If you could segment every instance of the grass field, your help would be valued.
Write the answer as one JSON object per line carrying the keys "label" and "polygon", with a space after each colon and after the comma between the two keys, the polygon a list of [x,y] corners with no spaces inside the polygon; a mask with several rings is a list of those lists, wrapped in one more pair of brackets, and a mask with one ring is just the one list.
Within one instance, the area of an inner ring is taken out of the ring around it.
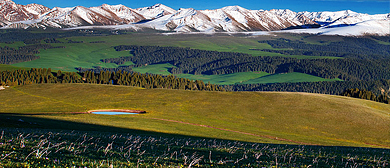
{"label": "grass field", "polygon": [[[273,49],[270,45],[257,42],[260,40],[266,40],[276,38],[272,36],[246,36],[212,35],[196,34],[168,35],[144,33],[130,33],[132,34],[103,36],[81,37],[75,37],[59,38],[58,40],[65,43],[51,43],[52,46],[65,46],[65,48],[60,48],[41,50],[39,54],[40,58],[32,61],[13,64],[13,66],[19,67],[38,68],[50,68],[55,71],[58,70],[76,72],[78,67],[87,68],[92,68],[98,66],[106,68],[115,68],[119,66],[113,63],[104,63],[100,61],[101,59],[112,58],[131,55],[128,51],[124,51],[118,52],[114,50],[113,46],[122,45],[153,45],[164,46],[187,47],[195,49],[209,50],[225,52],[238,52],[251,54],[255,56],[263,55],[268,56],[285,56],[281,54],[265,52],[251,49]],[[267,73],[249,72],[225,75],[202,75],[180,74],[176,76],[197,80],[201,80],[215,84],[255,83],[257,79],[261,81],[264,80],[273,83],[285,80],[294,81],[301,81],[307,79],[310,81],[324,81],[324,79],[318,77],[306,75],[306,77],[302,77],[295,75],[289,75],[287,79],[280,80],[278,75],[274,77],[262,78]],[[138,68],[134,68],[134,71],[142,73],[151,73],[167,75],[171,73],[167,72],[168,64],[157,64]],[[25,44],[22,42],[16,42],[12,44],[1,43],[0,46],[7,45],[16,48]],[[287,57],[306,58],[316,58],[318,57],[298,56],[289,56]],[[83,43],[67,43],[68,40],[79,41],[83,41]],[[282,35],[287,37],[293,39],[298,37],[288,35]],[[90,43],[96,41],[104,41],[104,43]],[[123,65],[132,65],[132,62],[127,62]],[[269,79],[277,79],[273,82]],[[45,43],[43,40],[41,43]]]}
{"label": "grass field", "polygon": [[13,44],[0,43],[0,47],[9,46],[7,47],[16,48],[26,45],[21,41],[16,42],[12,43]]}
{"label": "grass field", "polygon": [[205,82],[205,83],[209,82],[213,84],[225,85],[229,85],[233,84],[242,83],[242,82],[258,78],[264,76],[268,75],[268,73],[259,71],[260,72],[243,72],[230,74],[214,75],[202,75],[182,74],[177,74],[176,76],[183,78],[186,78],[194,80],[201,80]]}
{"label": "grass field", "polygon": [[32,61],[13,64],[15,66],[25,67],[44,68],[52,68],[53,70],[74,71],[78,71],[74,68],[80,67],[87,68],[92,68],[95,66],[99,66],[109,68],[114,68],[119,66],[112,63],[104,63],[100,61],[101,59],[112,58],[123,56],[127,56],[130,54],[126,51],[120,52],[115,51],[111,46],[104,43],[67,43],[63,44],[51,44],[54,46],[66,46],[66,48],[58,48],[54,49],[40,50],[40,59],[34,60]]}
{"label": "grass field", "polygon": [[[251,54],[255,56],[286,56],[278,53],[272,53],[254,50],[250,49],[273,49],[270,45],[263,43],[258,43],[259,40],[265,40],[273,38],[272,36],[257,36],[253,37],[249,36],[208,35],[203,35],[199,34],[195,35],[167,35],[155,34],[135,33],[132,34],[104,36],[82,37],[75,37],[61,38],[57,40],[65,42],[70,39],[74,41],[83,41],[83,43],[68,43],[50,44],[54,46],[65,46],[66,48],[49,49],[40,51],[40,59],[28,62],[14,64],[14,66],[24,67],[47,68],[51,68],[54,70],[77,71],[73,68],[79,67],[90,68],[94,66],[99,66],[109,68],[117,67],[119,65],[101,63],[101,59],[111,58],[130,55],[127,51],[117,52],[113,49],[113,46],[122,45],[153,45],[164,46],[187,47],[195,49],[208,50],[224,52],[238,52]],[[13,44],[0,43],[0,46],[8,45],[14,47],[25,45],[21,42],[17,42]],[[306,58],[319,58],[314,56],[308,56],[290,55],[287,57]],[[89,43],[95,41],[105,41],[105,43]],[[323,58],[334,58],[332,57],[320,57]]]}
{"label": "grass field", "polygon": [[31,69],[29,68],[21,67],[11,66],[13,65],[0,64],[0,71],[12,70],[10,71],[14,70],[21,69]]}
{"label": "grass field", "polygon": [[[232,84],[241,83],[241,82],[261,77],[262,76],[268,75],[268,73],[264,72],[241,72],[239,73],[228,74],[218,75],[204,75],[182,74],[176,74],[174,75],[181,78],[185,78],[193,80],[201,80],[207,83],[209,82],[213,84],[227,85]],[[149,65],[142,67],[134,68],[132,69],[136,72],[145,73],[149,73],[167,75],[171,75],[171,73],[167,70],[170,68],[174,67],[174,65],[167,63],[165,64],[155,64]]]}
{"label": "grass field", "polygon": [[139,67],[133,68],[133,71],[141,73],[148,73],[157,74],[168,75],[172,74],[167,70],[170,68],[174,67],[174,65],[167,63],[163,64],[154,64],[141,67]]}
{"label": "grass field", "polygon": [[[268,83],[277,83],[292,82],[290,83],[299,82],[307,82],[330,81],[338,81],[341,79],[327,79],[307,74],[297,72],[281,74],[269,74],[265,72],[241,72],[239,73],[228,74],[216,75],[204,75],[182,74],[176,74],[174,75],[181,78],[185,78],[193,80],[201,80],[205,82],[205,83],[209,82],[213,84],[225,85],[236,84],[245,84]],[[136,72],[168,75],[172,74],[167,70],[174,65],[167,63],[165,64],[154,64],[136,68],[132,69]]]}
{"label": "grass field", "polygon": [[311,75],[297,72],[292,72],[294,73],[273,74],[265,76],[260,77],[255,79],[248,80],[242,83],[245,84],[264,83],[285,83],[304,82],[309,82],[328,81],[340,81],[340,79],[327,79]]}
{"label": "grass field", "polygon": [[[256,142],[275,143],[350,146],[390,148],[390,105],[364,100],[337,96],[301,93],[253,92],[209,92],[174,90],[156,89],[144,89],[132,87],[79,84],[42,84],[15,87],[0,91],[1,121],[1,126],[26,127],[104,131],[137,132],[192,136]],[[65,112],[83,112],[97,109],[127,109],[146,110],[147,114],[137,115],[126,115],[114,116],[87,114],[73,114]]]}
{"label": "grass field", "polygon": [[386,155],[390,150],[376,148],[330,147],[303,145],[263,144],[191,137],[170,137],[155,135],[146,135],[119,133],[89,132],[80,131],[27,129],[0,128],[2,144],[0,146],[3,155],[0,161],[0,167],[146,167],[244,167],[252,167],[256,168],[271,167],[307,167],[311,165],[318,167],[388,167],[390,156]]}

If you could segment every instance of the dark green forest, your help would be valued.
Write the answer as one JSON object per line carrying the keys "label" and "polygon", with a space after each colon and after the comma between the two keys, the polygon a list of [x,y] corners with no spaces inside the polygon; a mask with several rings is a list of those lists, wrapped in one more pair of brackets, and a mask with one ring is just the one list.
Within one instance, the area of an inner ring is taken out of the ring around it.
{"label": "dark green forest", "polygon": [[[260,41],[258,43],[266,43],[275,49],[251,49],[290,55],[297,55],[318,56],[318,59],[301,59],[288,57],[254,56],[243,53],[209,51],[196,49],[172,47],[125,45],[112,47],[117,51],[129,51],[129,56],[100,60],[106,63],[114,63],[118,65],[131,61],[134,65],[115,68],[105,68],[97,67],[90,69],[80,67],[76,68],[80,73],[74,73],[62,72],[60,76],[53,72],[38,74],[34,71],[45,71],[33,69],[28,72],[21,72],[24,76],[14,74],[14,78],[4,79],[5,73],[11,74],[11,72],[3,72],[2,84],[17,85],[35,83],[82,83],[111,84],[138,86],[148,88],[164,88],[198,90],[204,89],[206,85],[215,88],[210,90],[251,91],[285,91],[319,93],[340,95],[352,88],[358,88],[362,90],[370,91],[374,94],[379,96],[388,92],[390,87],[389,81],[390,77],[390,54],[389,45],[381,44],[376,41],[389,42],[390,37],[343,37],[341,41],[335,42],[319,41],[323,44],[311,44],[300,41],[281,38],[272,40]],[[205,84],[201,81],[194,81],[167,76],[133,73],[132,68],[159,63],[170,63],[175,66],[168,70],[173,74],[187,73],[197,75],[211,75],[230,74],[240,72],[262,71],[272,74],[298,72],[329,79],[338,78],[345,81],[331,82],[312,82],[257,84],[239,84],[220,87],[216,85]],[[52,49],[51,43],[83,43],[83,41],[57,40],[57,38],[72,36],[101,36],[113,34],[109,31],[95,31],[81,30],[58,33],[33,33],[29,31],[4,31],[0,33],[0,42],[12,43],[16,41],[22,41],[28,45],[18,48],[0,47],[0,64],[11,64],[39,59],[39,49]],[[342,57],[340,59],[329,59],[320,56]],[[124,75],[119,78],[115,77],[116,73]],[[105,43],[103,40],[90,43]],[[25,78],[26,74],[31,74],[29,78]],[[132,81],[135,75],[138,81]],[[42,40],[47,44],[40,44]],[[108,77],[103,79],[109,73]]]}
{"label": "dark green forest", "polygon": [[193,81],[188,79],[174,77],[173,75],[165,76],[153,74],[142,74],[123,71],[110,72],[108,71],[102,71],[99,73],[95,73],[91,71],[86,71],[82,73],[56,71],[58,72],[53,72],[49,69],[33,68],[29,70],[0,71],[0,85],[5,86],[3,85],[11,86],[32,84],[47,83],[79,83],[102,84],[134,86],[146,88],[155,88],[176,89],[189,90],[220,91],[224,91],[224,88],[220,86],[207,83],[206,85],[203,81],[197,80]]}
{"label": "dark green forest", "polygon": [[309,82],[287,83],[281,83],[259,84],[244,84],[226,85],[222,86],[227,90],[236,91],[270,91],[293,92],[299,92],[316,93],[325,94],[340,95],[358,98],[366,99],[366,96],[354,96],[354,94],[348,95],[348,91],[352,88],[360,88],[362,91],[365,90],[361,95],[365,95],[369,92],[377,99],[368,99],[369,100],[377,101],[381,102],[388,103],[388,94],[390,87],[390,80],[377,80],[375,81],[339,81],[331,82],[327,81],[319,82]]}
{"label": "dark green forest", "polygon": [[115,63],[119,65],[127,61],[132,61],[136,67],[150,64],[169,63],[177,66],[170,70],[173,74],[187,73],[196,75],[200,74],[209,75],[228,74],[240,72],[259,71],[263,71],[271,74],[280,73],[284,73],[299,72],[317,76],[330,79],[337,78],[348,81],[390,79],[390,57],[383,59],[360,59],[356,58],[334,59],[302,59],[283,57],[269,57],[263,56],[255,57],[248,54],[199,50],[186,48],[150,46],[136,46],[119,46],[113,47],[118,51],[128,50],[133,56],[105,59],[101,62],[110,63]]}
{"label": "dark green forest", "polygon": [[7,30],[0,30],[0,42],[3,43],[11,43],[19,41],[23,41],[26,44],[34,44],[38,43],[42,40],[47,39],[60,38],[78,36],[102,36],[116,34],[120,34],[124,32],[120,31],[100,30],[70,30],[66,31],[50,30],[43,31],[38,29],[20,30],[13,29],[9,29]]}
{"label": "dark green forest", "polygon": [[345,91],[340,95],[344,96],[351,97],[363,99],[375,101],[389,104],[389,99],[387,95],[387,93],[376,96],[373,92],[365,90],[360,90],[357,88],[353,89],[349,89]]}
{"label": "dark green forest", "polygon": [[[308,44],[304,42],[300,41],[295,41],[283,38],[274,40],[258,41],[261,43],[266,43],[274,48],[279,49],[288,49],[286,50],[280,50],[264,49],[260,51],[279,53],[287,55],[296,55],[319,56],[346,57],[348,58],[371,59],[378,59],[389,58],[390,54],[389,45],[380,44],[376,41],[372,39],[366,38],[348,37],[344,37],[343,41],[335,42],[331,42],[328,44],[316,45],[318,44]],[[377,40],[387,40],[384,38],[380,38]]]}
{"label": "dark green forest", "polygon": [[42,49],[61,48],[63,47],[53,47],[47,44],[36,44],[34,45],[30,45],[19,47],[18,49],[12,48],[6,46],[4,47],[0,47],[0,64],[12,64],[22,62],[31,61],[37,59],[41,58],[40,57],[35,55],[40,53],[39,50]]}

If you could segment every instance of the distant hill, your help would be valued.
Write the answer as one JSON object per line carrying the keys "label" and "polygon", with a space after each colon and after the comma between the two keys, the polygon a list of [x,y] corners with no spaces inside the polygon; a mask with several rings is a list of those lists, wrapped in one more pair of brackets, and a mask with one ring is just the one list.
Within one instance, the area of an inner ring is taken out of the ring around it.
{"label": "distant hill", "polygon": [[[390,130],[390,105],[366,100],[346,97],[318,94],[279,92],[214,92],[192,91],[161,89],[145,89],[133,87],[83,84],[38,84],[6,88],[1,91],[0,99],[2,124],[17,127],[31,127],[57,129],[108,131],[95,129],[103,126],[111,127],[110,132],[122,129],[137,130],[202,137],[248,141],[255,142],[344,146],[351,146],[389,148]],[[146,114],[139,115],[115,116],[67,113],[71,112],[84,112],[98,109],[129,109],[146,111]],[[80,127],[75,126],[81,122],[89,125]],[[22,118],[23,122],[17,121]]]}

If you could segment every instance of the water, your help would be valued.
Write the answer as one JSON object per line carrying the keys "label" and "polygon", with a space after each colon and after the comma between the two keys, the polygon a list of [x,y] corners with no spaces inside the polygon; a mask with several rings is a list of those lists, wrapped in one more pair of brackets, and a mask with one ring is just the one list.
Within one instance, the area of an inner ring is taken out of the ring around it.
{"label": "water", "polygon": [[104,111],[99,111],[101,112],[90,112],[93,114],[109,115],[123,115],[134,114],[138,114],[140,113],[135,113],[121,112],[114,112],[106,111],[108,112]]}

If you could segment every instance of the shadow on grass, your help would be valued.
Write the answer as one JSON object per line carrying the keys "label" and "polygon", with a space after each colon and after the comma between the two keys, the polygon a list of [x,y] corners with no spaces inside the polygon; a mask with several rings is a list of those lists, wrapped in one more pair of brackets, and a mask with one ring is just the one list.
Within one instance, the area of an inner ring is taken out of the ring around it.
{"label": "shadow on grass", "polygon": [[[177,134],[161,133],[157,132],[140,130],[136,129],[121,128],[109,126],[100,125],[83,123],[69,121],[50,119],[43,118],[39,118],[39,115],[47,115],[47,113],[37,114],[22,114],[4,113],[0,113],[0,128],[17,128],[40,129],[57,130],[84,131],[88,131],[113,134],[118,133],[122,133],[138,135],[151,136],[172,137],[181,138],[214,139],[216,138],[211,138],[192,136],[183,135]],[[77,114],[70,114],[73,115],[79,115]],[[35,115],[37,117],[31,117]]]}
{"label": "shadow on grass", "polygon": [[[27,116],[31,114],[6,114],[2,113],[0,116],[0,128],[8,129],[9,128],[41,130],[42,131],[48,130],[49,131],[72,131],[93,132],[97,132],[101,134],[127,134],[141,136],[163,137],[170,138],[183,138],[185,139],[190,138],[194,140],[197,139],[207,139],[229,141],[234,141],[230,140],[195,136],[191,136],[176,134],[163,133],[133,129],[120,128],[116,127],[107,126],[67,121],[34,117]],[[332,146],[310,145],[299,145],[277,144],[260,143],[256,143],[246,142],[252,144],[261,144],[267,146],[273,147],[294,148],[305,148],[315,150],[323,150],[338,151],[342,153],[358,150],[356,151],[360,152],[371,152],[380,154],[381,153],[388,153],[390,149],[382,148],[353,147],[343,146]],[[37,116],[43,114],[38,114]]]}

